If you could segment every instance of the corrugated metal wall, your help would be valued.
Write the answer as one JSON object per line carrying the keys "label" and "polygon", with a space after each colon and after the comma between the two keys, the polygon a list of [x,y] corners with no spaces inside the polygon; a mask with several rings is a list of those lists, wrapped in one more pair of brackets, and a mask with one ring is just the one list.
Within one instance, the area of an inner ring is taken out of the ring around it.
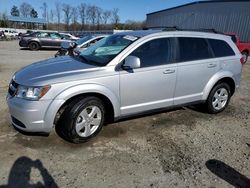
{"label": "corrugated metal wall", "polygon": [[250,42],[250,1],[246,2],[242,1],[236,2],[208,2],[196,3],[185,6],[175,8],[161,11],[153,13],[147,14],[146,24],[148,28],[153,27],[163,27],[161,26],[169,27],[176,26],[180,28],[193,29],[202,28],[206,28],[210,29],[213,28],[221,32],[233,32],[237,33],[240,37],[242,41],[246,41]]}

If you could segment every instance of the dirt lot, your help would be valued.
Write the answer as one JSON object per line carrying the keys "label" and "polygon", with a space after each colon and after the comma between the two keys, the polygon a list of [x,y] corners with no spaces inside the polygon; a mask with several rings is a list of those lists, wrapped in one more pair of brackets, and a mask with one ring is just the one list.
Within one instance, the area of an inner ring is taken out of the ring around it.
{"label": "dirt lot", "polygon": [[174,111],[121,122],[106,126],[96,138],[85,144],[77,145],[67,143],[53,133],[48,137],[32,137],[24,136],[16,132],[11,126],[5,98],[9,81],[16,70],[35,61],[52,57],[56,51],[44,50],[35,52],[27,50],[20,50],[17,41],[0,42],[0,173],[0,187],[28,187],[45,185],[45,187],[164,187],[240,187],[250,187],[250,76],[250,62],[244,66],[241,88],[234,96],[226,111],[217,115],[210,115],[186,108]]}

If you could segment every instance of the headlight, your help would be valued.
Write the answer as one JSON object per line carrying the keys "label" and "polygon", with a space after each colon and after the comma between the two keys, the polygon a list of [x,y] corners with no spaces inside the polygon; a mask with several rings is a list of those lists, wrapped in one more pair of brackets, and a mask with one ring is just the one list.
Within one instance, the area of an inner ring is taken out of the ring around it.
{"label": "headlight", "polygon": [[26,99],[31,100],[38,100],[46,94],[50,88],[50,86],[38,87],[30,87],[19,85],[17,89],[16,96],[17,97]]}

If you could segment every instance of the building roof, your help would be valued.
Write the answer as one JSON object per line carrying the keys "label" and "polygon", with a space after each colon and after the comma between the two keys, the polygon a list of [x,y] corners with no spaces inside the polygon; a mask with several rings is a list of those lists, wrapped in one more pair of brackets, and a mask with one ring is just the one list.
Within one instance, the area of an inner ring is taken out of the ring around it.
{"label": "building roof", "polygon": [[34,23],[43,24],[47,24],[47,23],[46,19],[40,18],[36,18],[24,17],[12,16],[8,16],[8,20],[10,21],[19,22]]}
{"label": "building roof", "polygon": [[146,15],[149,15],[162,12],[175,9],[191,5],[198,4],[210,3],[214,3],[229,2],[237,2],[235,3],[240,2],[250,2],[250,0],[212,0],[208,1],[197,1],[190,3],[174,7],[166,9],[165,9],[158,11],[149,13]]}

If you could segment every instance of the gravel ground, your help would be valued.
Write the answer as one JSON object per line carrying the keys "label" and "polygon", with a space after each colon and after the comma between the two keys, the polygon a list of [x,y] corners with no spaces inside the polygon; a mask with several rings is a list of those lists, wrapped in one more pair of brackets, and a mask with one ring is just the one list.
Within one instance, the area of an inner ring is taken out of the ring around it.
{"label": "gravel ground", "polygon": [[54,56],[55,51],[49,50],[43,50],[35,52],[27,50],[20,50],[17,41],[0,42],[0,154],[0,187],[124,187],[216,187],[220,188],[227,187],[250,187],[250,96],[250,63],[245,64],[243,72],[241,87],[233,97],[229,106],[224,112],[217,115],[210,115],[187,108],[179,109],[174,111],[121,122],[105,126],[99,135],[88,143],[76,145],[65,142],[54,133],[47,137],[32,137],[24,136],[16,132],[11,126],[5,98],[9,81],[13,73],[18,69],[33,62]]}

